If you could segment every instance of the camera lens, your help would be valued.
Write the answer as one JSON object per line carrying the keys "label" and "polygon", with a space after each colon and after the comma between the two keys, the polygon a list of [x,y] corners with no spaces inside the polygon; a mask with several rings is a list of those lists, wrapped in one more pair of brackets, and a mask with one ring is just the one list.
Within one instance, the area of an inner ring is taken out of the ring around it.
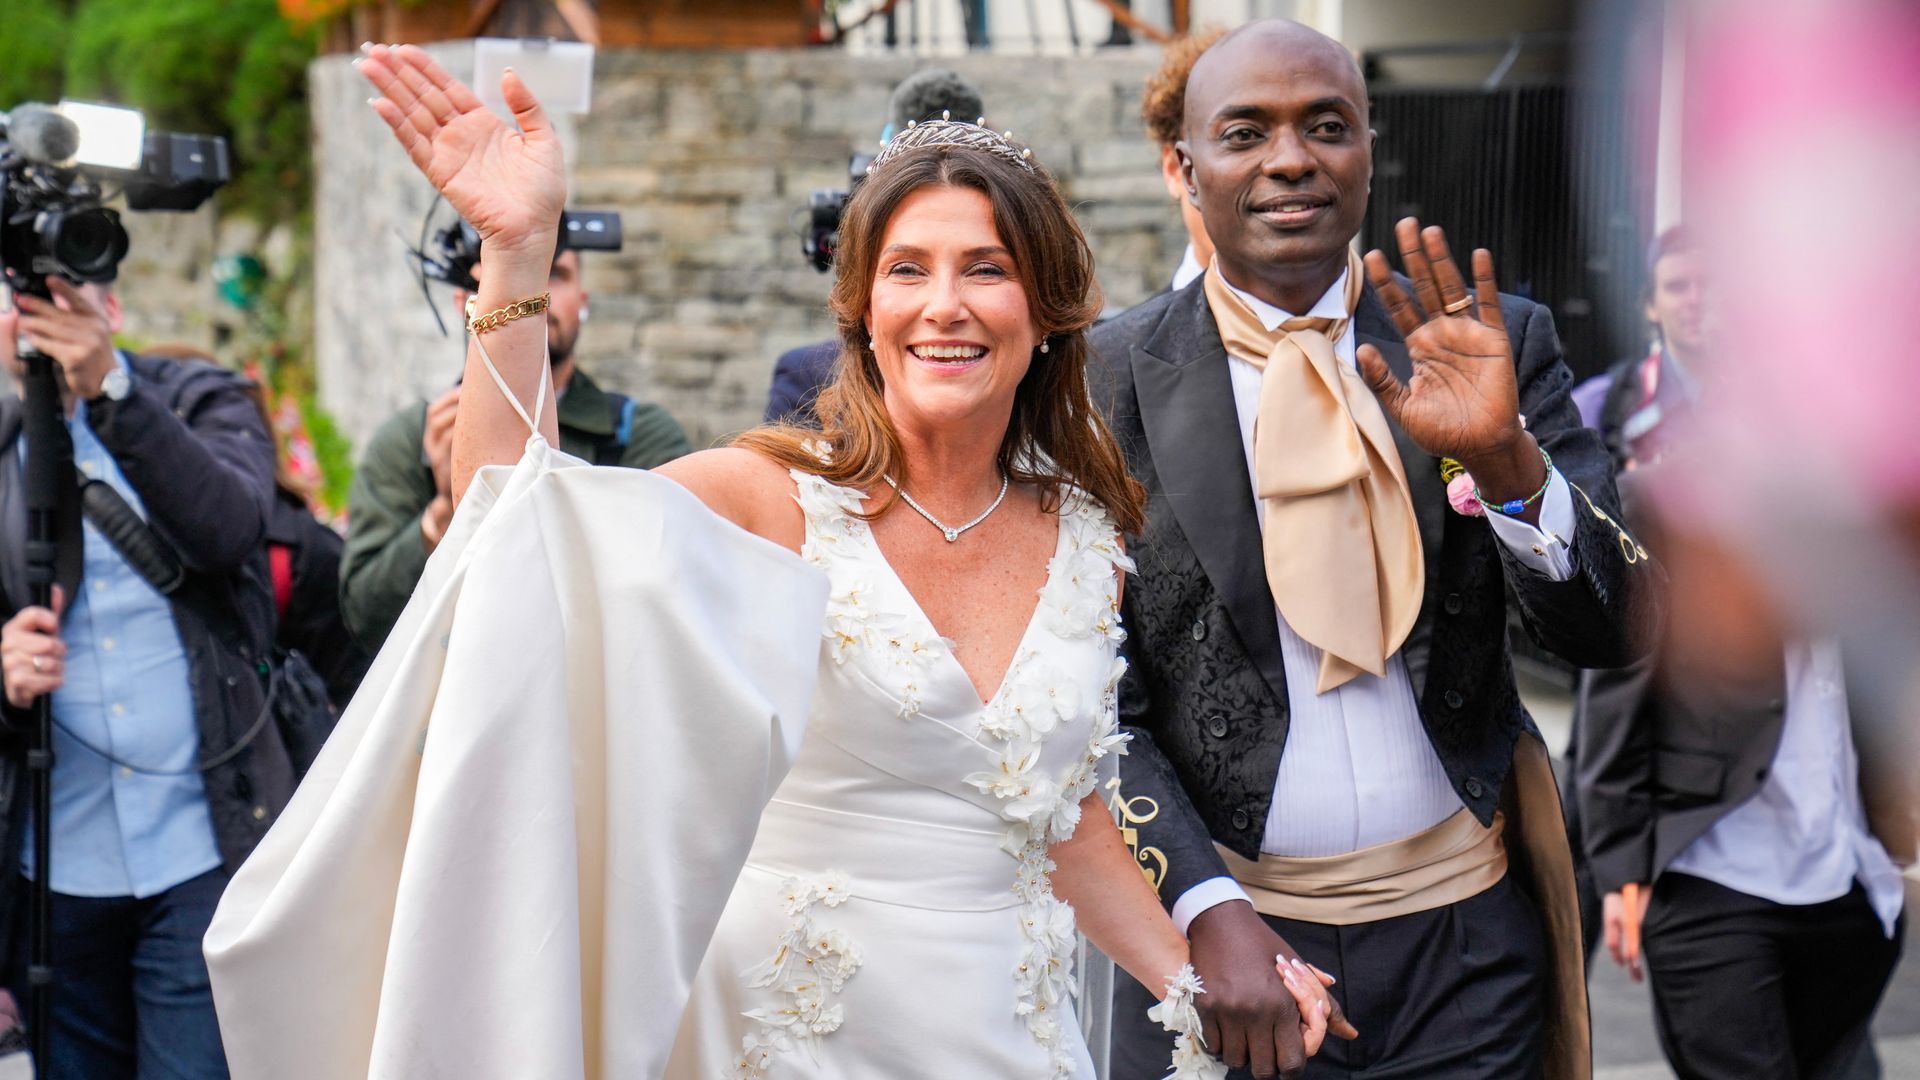
{"label": "camera lens", "polygon": [[43,215],[38,225],[44,249],[70,276],[87,281],[109,281],[114,278],[118,265],[128,252],[128,237],[116,211],[95,207],[69,213],[49,212]]}

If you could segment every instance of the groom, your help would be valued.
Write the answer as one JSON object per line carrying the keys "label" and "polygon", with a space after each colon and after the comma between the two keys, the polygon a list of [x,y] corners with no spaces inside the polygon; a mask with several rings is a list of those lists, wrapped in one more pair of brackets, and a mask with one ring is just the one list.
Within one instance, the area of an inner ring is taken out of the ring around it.
{"label": "groom", "polygon": [[[1271,958],[1294,951],[1338,979],[1332,990],[1359,1036],[1327,1042],[1304,1076],[1382,1078],[1586,1077],[1591,1065],[1570,857],[1545,748],[1517,696],[1505,641],[1509,589],[1538,640],[1580,666],[1621,663],[1651,606],[1646,552],[1620,528],[1606,451],[1577,418],[1548,311],[1495,290],[1491,258],[1477,253],[1470,287],[1438,232],[1402,221],[1397,237],[1414,296],[1376,254],[1364,269],[1348,250],[1364,216],[1372,169],[1366,88],[1352,58],[1337,42],[1293,22],[1263,21],[1235,31],[1198,60],[1188,83],[1181,154],[1186,185],[1217,247],[1216,265],[1192,285],[1144,304],[1095,332],[1099,392],[1133,471],[1151,493],[1147,527],[1128,541],[1140,575],[1124,595],[1130,663],[1120,707],[1133,736],[1120,795],[1142,865],[1191,941],[1213,1048],[1244,1076],[1303,1075],[1297,1021]],[[1138,1023],[1147,999],[1117,1005],[1113,1076],[1145,1077],[1166,1055]],[[1441,458],[1465,467],[1489,507],[1451,510]]]}

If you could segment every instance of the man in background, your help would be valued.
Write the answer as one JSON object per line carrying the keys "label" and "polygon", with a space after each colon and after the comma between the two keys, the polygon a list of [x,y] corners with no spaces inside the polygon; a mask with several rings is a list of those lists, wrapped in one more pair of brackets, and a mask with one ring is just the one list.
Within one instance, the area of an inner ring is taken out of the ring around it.
{"label": "man in background", "polygon": [[1159,151],[1161,172],[1169,197],[1178,207],[1189,242],[1168,287],[1177,291],[1198,278],[1213,259],[1214,249],[1198,207],[1189,199],[1176,145],[1182,139],[1187,78],[1196,60],[1226,33],[1219,27],[1205,27],[1175,39],[1164,48],[1162,65],[1147,80],[1140,111],[1148,132]]}
{"label": "man in background", "polygon": [[[0,932],[11,945],[8,985],[17,997],[26,991],[28,883],[40,873],[31,856],[22,753],[35,699],[49,695],[54,727],[51,829],[52,950],[55,968],[50,1059],[42,1073],[102,1080],[160,1077],[218,1080],[228,1074],[200,943],[228,879],[270,828],[295,786],[293,770],[277,725],[260,721],[267,706],[261,672],[272,642],[273,613],[264,543],[274,487],[274,447],[244,378],[212,365],[123,352],[113,345],[121,310],[110,288],[49,278],[50,299],[17,296],[18,313],[0,313],[0,356],[18,384],[23,366],[15,353],[15,331],[58,364],[74,469],[70,510],[64,513],[54,610],[33,605],[26,577],[23,466],[20,400],[0,400],[0,668],[6,684],[0,790],[15,793],[0,832]],[[111,538],[144,533],[145,547]]]}
{"label": "man in background", "polygon": [[1659,551],[1673,576],[1676,594],[1654,654],[1629,668],[1583,671],[1575,711],[1574,786],[1584,847],[1599,892],[1606,949],[1636,981],[1651,974],[1657,1032],[1670,1064],[1684,1078],[1876,1077],[1868,1026],[1899,957],[1904,925],[1902,883],[1895,864],[1915,855],[1908,753],[1886,745],[1904,730],[1851,691],[1840,643],[1795,630],[1772,600],[1746,555],[1709,541],[1657,496],[1698,448],[1689,424],[1699,395],[1692,373],[1710,364],[1703,255],[1678,226],[1661,234],[1650,248],[1648,317],[1659,335],[1654,351],[1610,370],[1595,420],[1616,460],[1630,525]]}
{"label": "man in background", "polygon": [[[349,497],[349,529],[340,576],[341,611],[349,629],[369,652],[377,652],[409,599],[427,561],[452,519],[452,439],[460,389],[456,385],[430,402],[417,402],[400,410],[377,429],[358,468]],[[546,313],[552,374],[558,413],[561,450],[595,464],[651,469],[692,451],[682,427],[660,406],[603,390],[575,364],[575,346],[589,310],[578,251],[563,247],[555,255],[549,278],[550,303]],[[467,293],[457,289],[453,297],[463,320]],[[484,259],[473,269],[476,277],[484,272]]]}

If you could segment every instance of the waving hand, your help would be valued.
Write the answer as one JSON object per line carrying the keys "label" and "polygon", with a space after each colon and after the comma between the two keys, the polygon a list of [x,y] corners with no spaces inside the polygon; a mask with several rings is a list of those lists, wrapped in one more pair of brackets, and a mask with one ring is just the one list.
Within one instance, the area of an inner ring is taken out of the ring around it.
{"label": "waving hand", "polygon": [[[1392,275],[1385,255],[1375,250],[1364,256],[1368,276],[1405,341],[1413,366],[1411,379],[1402,383],[1373,345],[1361,345],[1357,358],[1360,371],[1389,416],[1426,452],[1460,461],[1489,498],[1502,502],[1542,491],[1547,478],[1545,460],[1520,415],[1514,356],[1501,310],[1491,254],[1482,248],[1473,252],[1474,289],[1470,292],[1439,227],[1421,229],[1417,219],[1405,218],[1396,225],[1396,240],[1417,301],[1409,296]],[[1524,505],[1516,516],[1531,522],[1538,519],[1538,505]]]}
{"label": "waving hand", "polygon": [[1364,257],[1369,278],[1406,343],[1414,367],[1411,379],[1403,384],[1389,369],[1376,348],[1364,346],[1358,359],[1363,373],[1385,409],[1420,446],[1432,454],[1468,461],[1484,457],[1516,439],[1521,432],[1514,363],[1495,284],[1491,254],[1481,248],[1472,254],[1476,289],[1470,294],[1439,227],[1421,228],[1414,218],[1398,222],[1395,235],[1418,305],[1392,276],[1385,255],[1375,250]]}
{"label": "waving hand", "polygon": [[566,195],[562,148],[538,101],[511,68],[502,75],[502,95],[519,125],[519,131],[482,105],[476,95],[417,46],[369,45],[356,66],[381,94],[370,102],[420,170],[458,212],[494,247],[554,244]]}

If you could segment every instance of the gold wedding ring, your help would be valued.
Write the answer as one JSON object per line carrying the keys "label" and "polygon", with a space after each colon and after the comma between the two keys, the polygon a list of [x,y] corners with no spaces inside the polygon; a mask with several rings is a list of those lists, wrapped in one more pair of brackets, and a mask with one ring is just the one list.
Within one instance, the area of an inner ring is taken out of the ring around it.
{"label": "gold wedding ring", "polygon": [[1443,309],[1447,315],[1456,315],[1468,308],[1473,302],[1472,296],[1465,296],[1451,303],[1446,304]]}

